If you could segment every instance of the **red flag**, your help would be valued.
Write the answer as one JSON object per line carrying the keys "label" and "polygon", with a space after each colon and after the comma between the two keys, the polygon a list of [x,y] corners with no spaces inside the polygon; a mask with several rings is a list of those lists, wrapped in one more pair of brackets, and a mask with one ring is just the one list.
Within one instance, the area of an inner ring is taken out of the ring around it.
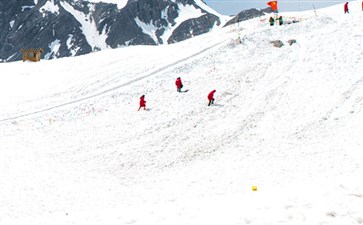
{"label": "red flag", "polygon": [[266,5],[268,5],[273,9],[271,10],[277,11],[277,1],[271,1],[266,3],[268,4]]}

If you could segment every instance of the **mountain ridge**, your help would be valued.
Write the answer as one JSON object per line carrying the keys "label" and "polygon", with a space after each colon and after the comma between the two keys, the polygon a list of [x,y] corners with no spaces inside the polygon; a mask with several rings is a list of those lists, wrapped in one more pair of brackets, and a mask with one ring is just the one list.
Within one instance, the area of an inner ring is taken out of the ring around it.
{"label": "mountain ridge", "polygon": [[[242,21],[242,19],[230,21],[231,17],[221,15],[210,8],[202,1],[188,0],[158,0],[154,1],[146,0],[136,0],[128,1],[124,7],[119,9],[116,4],[111,3],[65,0],[20,0],[3,2],[0,13],[0,28],[3,32],[0,36],[0,62],[8,62],[21,60],[20,49],[25,48],[44,48],[43,59],[50,59],[82,55],[109,48],[115,48],[132,45],[151,45],[170,44],[182,41],[195,36],[206,33],[214,29],[222,27],[235,21]],[[260,16],[262,11],[256,9],[257,13],[244,19],[249,19],[255,16]]]}

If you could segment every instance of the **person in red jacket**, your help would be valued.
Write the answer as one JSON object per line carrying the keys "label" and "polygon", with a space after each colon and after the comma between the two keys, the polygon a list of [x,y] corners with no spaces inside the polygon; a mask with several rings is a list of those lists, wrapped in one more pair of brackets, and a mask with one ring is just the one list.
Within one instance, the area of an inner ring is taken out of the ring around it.
{"label": "person in red jacket", "polygon": [[214,104],[214,92],[215,94],[216,90],[214,90],[212,91],[208,94],[209,105],[208,103],[208,107],[209,106],[212,104]]}
{"label": "person in red jacket", "polygon": [[348,3],[347,1],[344,5],[344,13],[349,13],[348,4]]}
{"label": "person in red jacket", "polygon": [[144,100],[145,96],[143,94],[140,98],[140,106],[138,110],[138,111],[143,107],[145,111],[146,109],[146,101]]}
{"label": "person in red jacket", "polygon": [[180,77],[179,76],[176,80],[175,84],[177,88],[177,91],[180,92],[181,92],[181,89],[183,86],[182,82]]}

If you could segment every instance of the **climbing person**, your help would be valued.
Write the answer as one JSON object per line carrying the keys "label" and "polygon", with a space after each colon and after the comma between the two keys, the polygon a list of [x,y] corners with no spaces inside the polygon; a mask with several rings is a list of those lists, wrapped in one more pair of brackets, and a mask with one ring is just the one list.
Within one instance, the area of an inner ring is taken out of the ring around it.
{"label": "climbing person", "polygon": [[279,25],[283,25],[283,20],[281,15],[279,18]]}
{"label": "climbing person", "polygon": [[209,105],[214,104],[214,99],[215,101],[214,97],[214,93],[217,91],[215,90],[211,91],[208,95],[208,99],[209,101],[208,106],[211,106]]}
{"label": "climbing person", "polygon": [[349,13],[348,4],[348,3],[347,1],[344,5],[344,13]]}
{"label": "climbing person", "polygon": [[146,109],[146,102],[144,98],[145,98],[145,95],[142,95],[140,98],[140,106],[138,110],[138,111],[143,107],[145,111]]}
{"label": "climbing person", "polygon": [[183,88],[183,85],[180,77],[178,77],[175,82],[176,88],[177,86],[177,91],[180,92],[181,92],[181,88]]}
{"label": "climbing person", "polygon": [[269,21],[270,25],[270,26],[274,26],[274,23],[275,21],[273,17],[270,17]]}

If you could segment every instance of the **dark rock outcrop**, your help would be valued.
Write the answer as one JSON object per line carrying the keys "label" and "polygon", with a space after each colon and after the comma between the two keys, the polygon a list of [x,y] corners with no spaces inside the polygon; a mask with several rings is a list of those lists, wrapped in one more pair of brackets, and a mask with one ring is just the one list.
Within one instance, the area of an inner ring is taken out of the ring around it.
{"label": "dark rock outcrop", "polygon": [[258,17],[263,16],[267,13],[271,13],[273,12],[271,8],[270,7],[261,10],[253,8],[251,9],[242,11],[239,13],[232,19],[225,24],[225,26],[228,26],[233,24],[251,19]]}

